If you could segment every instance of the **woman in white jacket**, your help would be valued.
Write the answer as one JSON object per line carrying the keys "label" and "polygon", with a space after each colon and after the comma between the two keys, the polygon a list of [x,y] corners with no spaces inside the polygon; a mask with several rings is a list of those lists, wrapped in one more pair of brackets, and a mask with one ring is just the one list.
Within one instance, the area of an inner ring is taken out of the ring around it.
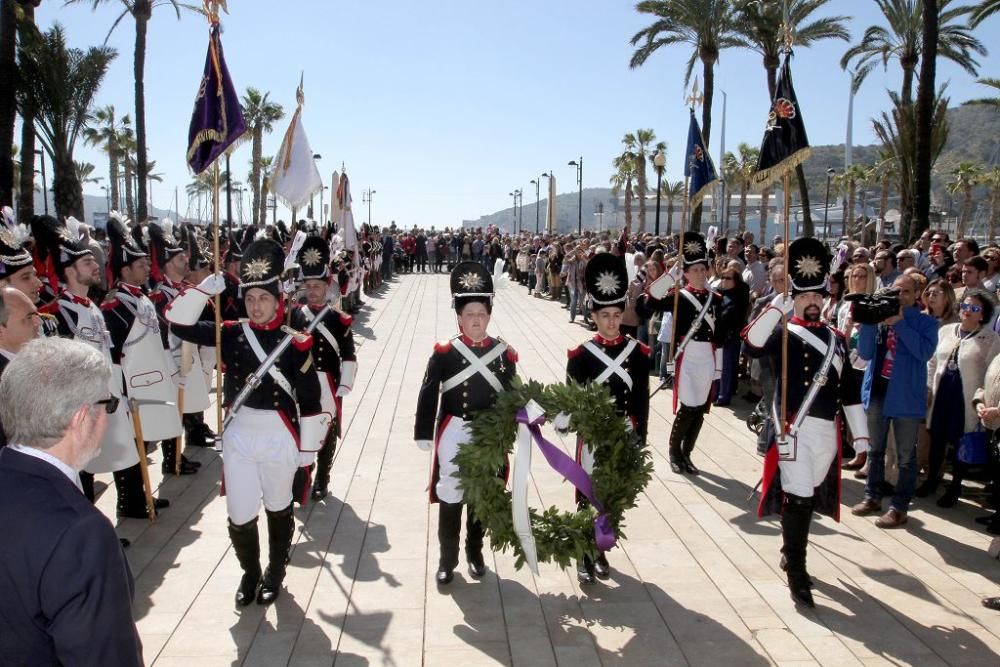
{"label": "woman in white jacket", "polygon": [[[927,479],[915,493],[918,497],[928,496],[936,490],[949,443],[957,450],[962,435],[976,430],[980,420],[974,404],[975,393],[983,387],[986,370],[991,360],[1000,353],[1000,336],[985,324],[991,321],[995,305],[993,298],[983,290],[969,288],[962,299],[959,324],[940,327],[937,350],[928,363],[928,386],[930,393],[928,416],[928,427],[931,437],[930,462]],[[953,507],[961,494],[961,483],[967,467],[954,456],[953,461],[953,478],[946,492],[936,503],[942,507]]]}

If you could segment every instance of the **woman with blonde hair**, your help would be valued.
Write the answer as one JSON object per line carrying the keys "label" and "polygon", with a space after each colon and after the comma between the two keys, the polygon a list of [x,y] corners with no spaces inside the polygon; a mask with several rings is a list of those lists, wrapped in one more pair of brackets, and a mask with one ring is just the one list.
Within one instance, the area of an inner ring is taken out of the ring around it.
{"label": "woman with blonde hair", "polygon": [[954,289],[946,279],[936,278],[930,282],[922,292],[921,299],[926,313],[936,318],[940,327],[960,322]]}
{"label": "woman with blonde hair", "polygon": [[[852,315],[853,302],[842,298],[836,314],[836,327],[843,333],[848,344],[850,363],[850,370],[845,372],[857,374],[860,383],[867,363],[859,358],[857,350],[859,328],[855,325]],[[846,285],[845,296],[853,294],[871,294],[875,291],[876,277],[874,269],[870,264],[864,262],[850,265],[845,271],[845,277]],[[863,469],[867,462],[867,452],[856,453],[855,457],[841,466],[847,470],[854,470],[856,478],[863,479],[867,476]]]}

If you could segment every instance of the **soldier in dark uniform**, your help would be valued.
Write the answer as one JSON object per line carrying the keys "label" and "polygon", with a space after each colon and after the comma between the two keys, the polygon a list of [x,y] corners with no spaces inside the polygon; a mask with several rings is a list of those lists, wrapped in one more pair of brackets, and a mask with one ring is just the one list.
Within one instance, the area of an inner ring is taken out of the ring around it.
{"label": "soldier in dark uniform", "polygon": [[673,473],[699,474],[690,458],[715,393],[712,389],[713,381],[721,378],[722,364],[722,345],[726,337],[721,316],[722,296],[707,288],[708,268],[708,256],[704,236],[694,232],[685,232],[682,253],[677,257],[683,266],[684,286],[678,285],[678,272],[667,272],[650,285],[639,309],[654,311],[673,311],[675,290],[679,290],[677,317],[672,327],[675,355],[675,380],[673,388],[673,408],[675,415],[669,441],[669,460]]}
{"label": "soldier in dark uniform", "polygon": [[[567,373],[568,381],[580,384],[594,383],[607,385],[614,398],[617,410],[628,422],[628,426],[645,441],[648,419],[648,403],[649,347],[620,332],[620,328],[627,297],[628,277],[624,258],[604,252],[595,256],[586,266],[585,280],[591,303],[592,318],[597,323],[598,333],[592,339],[568,351]],[[608,579],[611,570],[603,551],[594,562],[587,556],[578,565],[578,580],[584,584],[593,584],[595,578]],[[592,446],[577,438],[576,459],[589,475],[593,471],[594,459]],[[566,415],[559,415],[556,427],[562,431],[568,425]],[[579,508],[585,507],[589,501],[578,491],[576,497]]]}
{"label": "soldier in dark uniform", "polygon": [[[463,496],[459,483],[457,466],[453,460],[459,449],[470,441],[469,423],[477,411],[491,407],[498,393],[509,389],[516,372],[517,354],[504,340],[488,336],[487,330],[492,310],[493,284],[489,272],[479,262],[460,262],[451,273],[451,288],[460,334],[436,345],[428,364],[418,398],[414,435],[417,445],[424,450],[435,449],[431,483],[431,502],[439,502],[439,520],[438,533],[440,556],[436,579],[439,585],[452,582],[454,569],[458,565]],[[471,576],[478,579],[486,573],[482,552],[483,528],[469,506],[467,510],[465,551]]]}
{"label": "soldier in dark uniform", "polygon": [[[789,251],[788,275],[792,298],[779,293],[769,306],[742,333],[751,357],[770,356],[778,375],[772,408],[776,424],[780,420],[781,380],[786,376],[788,385],[786,412],[791,423],[776,426],[777,434],[765,457],[762,497],[758,511],[759,517],[780,512],[783,538],[781,566],[786,572],[791,595],[796,602],[812,608],[811,580],[806,570],[806,553],[811,517],[814,510],[839,520],[840,502],[840,430],[836,424],[841,407],[847,419],[857,452],[867,450],[868,424],[861,400],[861,386],[856,373],[846,372],[849,361],[847,346],[841,333],[819,320],[823,301],[828,292],[829,251],[818,239],[802,238],[792,242]],[[782,314],[791,309],[795,312],[788,322],[787,372],[782,374]]]}
{"label": "soldier in dark uniform", "polygon": [[[177,401],[170,378],[170,365],[163,347],[155,309],[140,286],[148,281],[149,267],[148,254],[137,244],[124,219],[113,212],[108,221],[109,256],[107,268],[111,290],[106,301],[100,306],[111,341],[111,359],[116,373],[123,374],[123,398],[136,398],[160,403],[139,406],[144,438],[149,442],[177,437],[180,431],[180,421],[175,405],[167,403]],[[136,464],[113,473],[118,494],[117,516],[144,519],[147,515],[140,465]],[[157,510],[169,507],[169,500],[153,499]],[[143,378],[158,378],[154,383],[145,382]]]}
{"label": "soldier in dark uniform", "polygon": [[[269,371],[264,373],[223,433],[223,466],[229,535],[244,573],[235,597],[237,605],[270,604],[278,597],[285,575],[294,528],[293,483],[299,469],[321,446],[330,422],[321,412],[319,380],[310,354],[312,337],[297,333]],[[282,329],[285,317],[285,302],[279,286],[284,264],[284,252],[273,240],[257,240],[245,248],[241,268],[242,288],[249,322],[227,321],[223,324],[221,353],[224,366],[224,405],[229,406],[248,383],[248,379],[288,335]],[[198,322],[208,299],[226,288],[224,276],[214,273],[194,288],[184,290],[165,311],[173,332],[182,339],[204,346],[215,346],[215,328],[212,322]],[[266,512],[269,544],[268,567],[261,574],[258,516],[262,500]]]}
{"label": "soldier in dark uniform", "polygon": [[[5,206],[2,213],[4,220],[0,224],[0,287],[9,286],[17,289],[30,299],[32,303],[39,307],[38,317],[41,322],[41,336],[58,336],[57,324],[52,314],[40,311],[42,307],[52,300],[52,295],[45,299],[44,284],[39,275],[31,254],[23,247],[24,243],[31,235],[25,225],[19,225],[14,221],[12,209]],[[54,289],[58,290],[58,284]]]}
{"label": "soldier in dark uniform", "polygon": [[[312,354],[320,382],[323,410],[332,417],[332,425],[317,456],[312,498],[319,501],[327,495],[336,442],[342,431],[342,398],[352,391],[357,369],[354,341],[351,328],[352,319],[334,306],[314,328]],[[293,327],[301,331],[310,326],[329,300],[339,301],[340,296],[339,287],[334,283],[330,265],[330,251],[328,243],[319,236],[308,236],[297,254],[297,261],[305,290],[306,303],[295,308],[292,318]]]}
{"label": "soldier in dark uniform", "polygon": [[[164,348],[172,359],[174,372],[173,379],[176,384],[184,389],[182,409],[185,417],[192,412],[200,413],[210,405],[199,362],[197,372],[189,372],[182,377],[183,365],[183,341],[171,334],[169,324],[164,317],[165,309],[188,284],[185,279],[189,270],[187,250],[172,236],[172,223],[168,220],[163,223],[152,221],[147,225],[150,262],[150,279],[154,289],[148,294],[159,315],[161,340]],[[161,443],[162,454],[161,473],[165,475],[176,474],[175,458],[179,439],[168,439]],[[180,475],[195,474],[201,466],[200,462],[190,460],[181,455]],[[196,386],[195,382],[200,382],[202,386]],[[178,392],[178,401],[182,397]]]}

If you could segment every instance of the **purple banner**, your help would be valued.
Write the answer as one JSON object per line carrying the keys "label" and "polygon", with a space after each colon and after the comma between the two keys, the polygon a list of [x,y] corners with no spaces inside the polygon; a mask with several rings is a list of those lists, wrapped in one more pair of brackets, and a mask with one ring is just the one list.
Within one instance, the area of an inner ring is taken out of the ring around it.
{"label": "purple banner", "polygon": [[542,436],[539,425],[545,421],[544,414],[533,421],[523,407],[516,416],[516,421],[527,426],[534,441],[551,467],[583,494],[598,512],[598,516],[594,519],[596,545],[599,551],[608,551],[616,545],[616,535],[602,504],[598,501],[593,491],[592,480],[585,470],[570,457]]}
{"label": "purple banner", "polygon": [[189,166],[196,175],[208,168],[230,146],[246,133],[247,129],[239,98],[228,72],[224,58],[218,23],[212,25],[204,71],[195,103],[189,129],[187,160]]}

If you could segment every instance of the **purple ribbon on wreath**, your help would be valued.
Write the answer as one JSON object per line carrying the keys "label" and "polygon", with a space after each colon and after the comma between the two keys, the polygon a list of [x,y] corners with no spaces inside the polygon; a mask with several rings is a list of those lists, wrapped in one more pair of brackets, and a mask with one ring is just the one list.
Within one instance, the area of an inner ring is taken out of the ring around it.
{"label": "purple ribbon on wreath", "polygon": [[585,496],[590,503],[597,511],[598,515],[594,520],[595,540],[598,550],[607,551],[615,546],[617,538],[603,504],[598,501],[594,493],[591,477],[582,467],[560,449],[544,438],[539,426],[546,421],[544,414],[534,419],[530,417],[526,409],[522,408],[517,412],[516,421],[520,424],[524,424],[528,429],[534,441],[551,467]]}

